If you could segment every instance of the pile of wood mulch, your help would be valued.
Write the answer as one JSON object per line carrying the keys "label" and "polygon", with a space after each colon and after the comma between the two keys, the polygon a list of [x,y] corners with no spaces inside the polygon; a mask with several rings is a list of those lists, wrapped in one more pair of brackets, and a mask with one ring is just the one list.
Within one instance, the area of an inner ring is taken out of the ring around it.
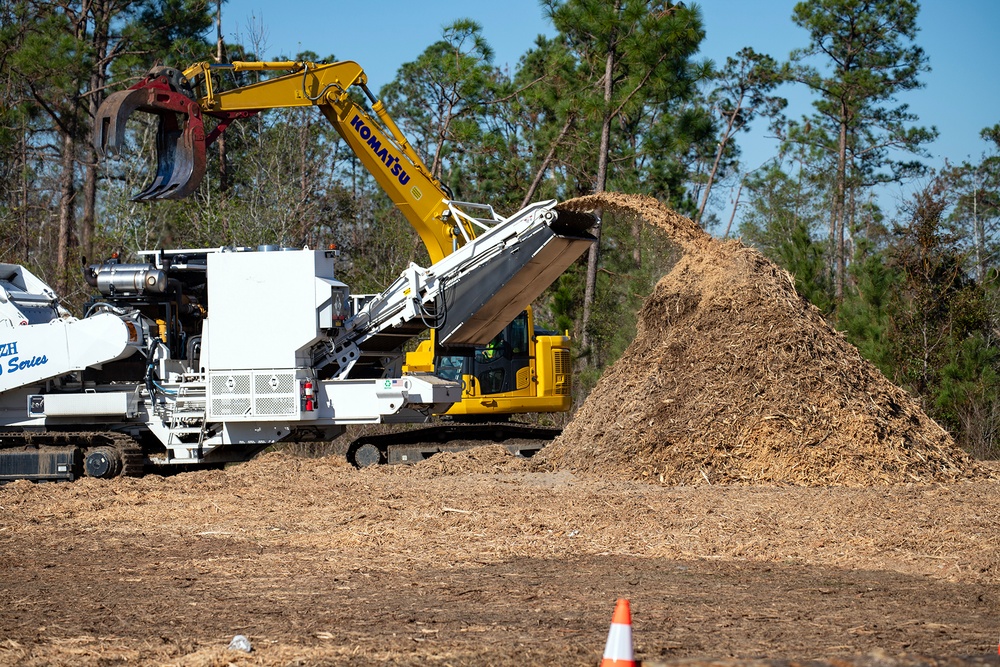
{"label": "pile of wood mulch", "polygon": [[906,392],[894,385],[827,323],[818,310],[795,292],[793,277],[756,251],[737,242],[714,240],[690,220],[648,197],[607,193],[573,200],[562,206],[637,216],[667,233],[685,255],[656,287],[642,309],[636,338],[617,363],[608,369],[561,436],[534,459],[545,467],[651,480],[667,484],[722,484],[864,485],[956,480],[986,474]]}

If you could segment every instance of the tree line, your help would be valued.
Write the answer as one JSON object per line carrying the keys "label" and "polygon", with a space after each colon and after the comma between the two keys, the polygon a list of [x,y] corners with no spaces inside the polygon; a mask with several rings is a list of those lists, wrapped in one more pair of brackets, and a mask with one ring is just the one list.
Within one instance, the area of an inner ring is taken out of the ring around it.
{"label": "tree line", "polygon": [[[542,0],[539,8],[553,24],[554,37],[540,36],[512,70],[498,68],[481,26],[464,18],[446,25],[439,39],[402,66],[377,93],[432,171],[461,200],[487,203],[507,215],[531,201],[611,190],[652,195],[720,236],[738,234],[794,274],[797,287],[891,379],[910,390],[970,450],[984,457],[998,454],[997,243],[993,232],[1000,215],[1000,125],[984,129],[982,158],[933,170],[924,165],[926,144],[936,136],[905,105],[906,92],[919,87],[929,61],[917,42],[918,2],[909,0],[820,0],[798,3],[789,19],[802,29],[802,47],[789,54],[763,54],[738,44],[724,64],[698,55],[706,31],[698,5],[660,0]],[[264,60],[254,34],[240,44],[221,40],[226,7],[220,0],[0,0],[0,260],[28,265],[73,305],[87,296],[79,263],[156,247],[336,243],[342,250],[341,278],[359,292],[380,290],[411,261],[426,263],[426,253],[405,221],[321,115],[310,109],[273,110],[234,124],[209,154],[208,176],[193,198],[148,205],[129,199],[150,178],[155,126],[134,122],[130,150],[119,162],[98,163],[91,142],[93,114],[106,95],[136,82],[154,63],[182,68],[197,61]],[[640,303],[676,258],[667,241],[637,221],[604,215],[598,245],[547,292],[535,310],[547,327],[574,332],[580,391],[583,395],[632,340]],[[750,171],[740,160],[739,136],[752,126],[765,126],[781,139],[778,151],[764,166]],[[880,185],[921,183],[911,202],[894,211],[881,208]],[[783,92],[793,85],[812,92],[813,110],[803,118],[786,118]],[[271,58],[319,61],[354,58],[351,54],[305,52]],[[218,87],[243,85],[264,74],[219,75]],[[734,193],[742,215],[728,206],[719,192]]]}

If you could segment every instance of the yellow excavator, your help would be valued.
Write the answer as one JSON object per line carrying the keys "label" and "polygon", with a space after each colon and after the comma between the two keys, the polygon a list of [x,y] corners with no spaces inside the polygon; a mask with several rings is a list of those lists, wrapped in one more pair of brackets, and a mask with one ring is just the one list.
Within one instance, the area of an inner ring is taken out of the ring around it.
{"label": "yellow excavator", "polygon": [[[127,120],[137,110],[157,116],[157,170],[153,181],[133,198],[138,201],[182,198],[194,193],[205,174],[207,148],[231,123],[269,109],[314,106],[320,110],[420,236],[433,264],[474,240],[494,224],[504,220],[488,205],[457,201],[433,175],[367,85],[367,75],[356,62],[346,61],[333,63],[269,62],[197,63],[182,71],[165,67],[156,68],[131,88],[111,94],[102,104],[95,119],[94,143],[101,156],[117,156],[125,142]],[[538,329],[530,309],[517,316],[496,338],[474,348],[446,349],[437,344],[434,333],[407,356],[403,371],[426,372],[462,382],[463,398],[446,413],[446,424],[408,432],[362,438],[352,442],[347,457],[358,466],[382,463],[414,462],[437,452],[468,448],[468,441],[510,441],[508,448],[528,457],[560,432],[557,428],[539,427],[508,421],[517,414],[567,412],[571,407],[571,365],[568,335]],[[249,85],[219,91],[213,73],[263,71],[280,74]],[[576,217],[567,227],[580,235],[580,215],[559,210],[559,219]],[[351,93],[355,87],[364,93],[370,106],[364,107]],[[215,120],[213,129],[206,128],[206,116]]]}

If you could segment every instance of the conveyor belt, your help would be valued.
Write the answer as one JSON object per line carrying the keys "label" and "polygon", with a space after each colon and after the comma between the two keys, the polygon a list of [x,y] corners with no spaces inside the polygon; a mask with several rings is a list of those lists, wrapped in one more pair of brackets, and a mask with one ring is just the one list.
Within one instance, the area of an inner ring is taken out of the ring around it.
{"label": "conveyor belt", "polygon": [[534,204],[497,225],[436,264],[426,269],[413,265],[384,292],[367,303],[364,309],[349,320],[336,345],[349,341],[364,353],[376,353],[398,349],[402,343],[428,328],[437,328],[439,343],[453,346],[486,344],[548,287],[558,276],[588,249],[596,238],[586,231],[595,222],[591,216],[555,211],[555,201]]}

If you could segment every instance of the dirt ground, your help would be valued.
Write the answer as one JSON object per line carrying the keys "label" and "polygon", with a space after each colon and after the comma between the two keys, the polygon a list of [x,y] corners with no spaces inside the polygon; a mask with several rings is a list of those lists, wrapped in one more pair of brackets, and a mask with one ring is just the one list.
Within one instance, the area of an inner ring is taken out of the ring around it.
{"label": "dirt ground", "polygon": [[[859,665],[996,663],[1000,622],[1000,483],[993,479],[872,487],[716,486],[669,487],[563,472],[538,472],[492,446],[474,454],[440,455],[414,467],[356,471],[337,458],[309,459],[277,453],[222,471],[62,484],[11,483],[0,490],[0,663],[16,665],[309,665],[340,664],[445,665],[596,664],[601,656],[616,598],[627,597],[632,603],[636,657],[647,664],[684,661],[848,661]],[[226,649],[234,634],[246,634],[254,647],[250,654]]]}

